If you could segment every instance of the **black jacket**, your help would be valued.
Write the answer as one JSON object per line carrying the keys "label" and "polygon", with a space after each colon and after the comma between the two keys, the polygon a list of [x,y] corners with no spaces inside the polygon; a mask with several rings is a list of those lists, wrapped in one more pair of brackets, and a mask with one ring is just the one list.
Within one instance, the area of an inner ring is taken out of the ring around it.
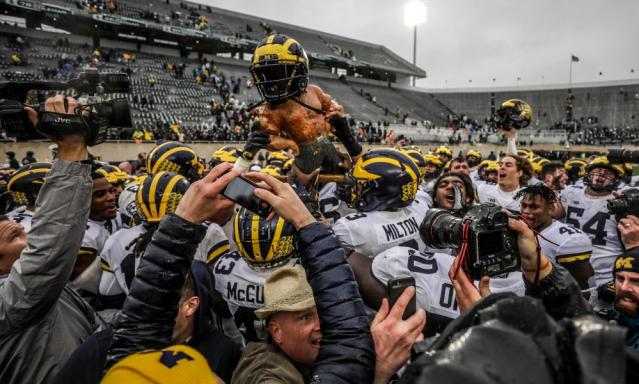
{"label": "black jacket", "polygon": [[114,322],[113,341],[108,351],[105,371],[121,359],[133,353],[149,349],[162,349],[170,345],[181,293],[186,274],[189,269],[198,245],[205,236],[206,227],[191,223],[173,214],[169,214],[163,218],[145,252],[130,288],[129,294],[119,315]]}
{"label": "black jacket", "polygon": [[312,382],[335,383],[369,383],[373,381],[375,361],[374,347],[370,331],[370,319],[367,314],[352,272],[346,260],[344,252],[336,238],[325,224],[317,222],[302,228],[297,235],[297,245],[300,259],[313,292],[322,331],[322,339],[320,351],[312,370]]}
{"label": "black jacket", "polygon": [[206,358],[211,369],[213,371],[226,382],[230,382],[234,370],[237,365],[242,353],[240,346],[233,342],[230,338],[226,336],[214,325],[212,307],[213,303],[213,299],[212,295],[215,289],[215,285],[213,275],[205,262],[195,260],[191,267],[191,276],[196,296],[199,296],[200,301],[196,319],[194,326],[194,335],[185,343],[196,349]]}
{"label": "black jacket", "polygon": [[415,350],[422,353],[408,368],[401,379],[402,383],[520,383],[632,383],[639,379],[639,354],[624,346],[624,329],[600,321],[590,315],[590,308],[580,295],[579,285],[562,266],[553,266],[553,271],[537,285],[526,283],[526,297],[517,297],[511,293],[493,294],[483,299],[461,316],[453,321],[434,342],[424,342],[416,345]]}

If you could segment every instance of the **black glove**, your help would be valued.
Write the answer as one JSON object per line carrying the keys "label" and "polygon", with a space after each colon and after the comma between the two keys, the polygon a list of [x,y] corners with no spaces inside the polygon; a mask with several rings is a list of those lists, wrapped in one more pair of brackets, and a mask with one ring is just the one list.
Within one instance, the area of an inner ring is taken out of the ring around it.
{"label": "black glove", "polygon": [[598,299],[599,300],[606,303],[614,303],[615,299],[615,295],[614,280],[612,280],[607,283],[601,285],[597,287]]}
{"label": "black glove", "polygon": [[251,161],[258,150],[266,148],[270,141],[270,136],[268,133],[261,131],[252,131],[248,137],[243,150],[242,157],[246,160]]}
{"label": "black glove", "polygon": [[353,135],[351,131],[346,117],[339,118],[333,118],[331,121],[334,131],[335,136],[341,141],[349,154],[352,157],[359,155],[362,151],[362,147],[357,141],[357,140]]}
{"label": "black glove", "polygon": [[344,183],[340,183],[342,184],[337,184],[335,195],[338,199],[345,202],[349,205],[352,201],[352,190],[353,186],[350,184]]}

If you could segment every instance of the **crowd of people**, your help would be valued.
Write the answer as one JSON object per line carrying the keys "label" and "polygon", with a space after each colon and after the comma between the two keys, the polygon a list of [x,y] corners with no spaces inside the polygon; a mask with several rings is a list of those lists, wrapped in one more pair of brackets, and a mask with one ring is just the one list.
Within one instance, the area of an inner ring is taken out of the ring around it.
{"label": "crowd of people", "polygon": [[[300,44],[285,35],[274,35],[257,48],[251,71],[264,102],[255,116],[225,116],[246,123],[242,145],[220,147],[205,161],[191,147],[177,141],[163,141],[133,162],[94,158],[87,149],[85,133],[67,128],[54,134],[43,131],[56,145],[54,163],[38,162],[31,153],[19,164],[14,153],[7,153],[8,163],[0,172],[0,276],[0,383],[21,383],[441,383],[622,383],[639,381],[639,194],[633,163],[616,164],[603,155],[559,161],[516,147],[516,130],[530,124],[531,107],[521,100],[507,100],[497,111],[508,148],[499,158],[472,150],[456,155],[446,145],[426,152],[386,132],[386,147],[364,151],[341,105],[307,81],[308,62]],[[79,102],[59,94],[44,101],[44,111],[24,110],[33,124],[52,116],[73,118]],[[292,48],[281,64],[270,60],[283,44]],[[329,131],[341,142],[346,154],[325,138]],[[291,76],[271,66],[296,64]],[[362,131],[379,136],[382,125]]]}
{"label": "crowd of people", "polygon": [[[445,145],[428,154],[400,142],[393,148],[351,153],[352,164],[344,169],[354,184],[323,183],[317,173],[303,174],[290,152],[270,151],[262,133],[253,132],[243,148],[224,147],[213,153],[206,165],[188,145],[168,141],[139,156],[139,164],[121,163],[120,167],[91,160],[81,135],[53,138],[58,144],[55,163],[40,163],[30,155],[11,172],[3,171],[4,187],[11,199],[0,221],[2,338],[0,378],[2,382],[184,382],[207,379],[235,383],[280,382],[429,382],[487,381],[510,382],[524,363],[535,365],[529,375],[538,382],[570,382],[573,377],[595,375],[609,382],[637,377],[636,351],[639,347],[639,257],[639,219],[629,214],[616,219],[605,203],[635,184],[631,171],[602,157],[554,162],[524,150],[503,155],[497,163],[472,150],[457,158]],[[442,210],[454,216],[489,203],[510,210],[509,230],[517,234],[521,267],[473,282],[462,260],[463,244],[436,245],[432,231],[441,231],[429,217]],[[240,175],[259,184],[254,195],[273,209],[266,218],[224,197],[224,188]],[[575,357],[613,359],[627,361],[626,371],[606,374],[574,361]],[[410,276],[416,285],[403,291],[395,302],[389,303],[387,287],[395,278]],[[46,101],[47,110],[71,113],[76,103],[59,96]],[[544,337],[538,333],[549,332],[556,341],[549,349],[537,347]],[[590,337],[600,337],[601,346],[578,344]],[[407,317],[402,316],[413,299],[417,310]],[[249,162],[246,151],[256,154]]]}

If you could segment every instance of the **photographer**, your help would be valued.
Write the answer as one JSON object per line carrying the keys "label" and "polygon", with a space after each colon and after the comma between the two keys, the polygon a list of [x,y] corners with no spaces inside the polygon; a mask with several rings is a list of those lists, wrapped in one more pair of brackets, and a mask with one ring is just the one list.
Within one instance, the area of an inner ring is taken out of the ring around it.
{"label": "photographer", "polygon": [[629,215],[619,221],[618,228],[622,241],[626,250],[623,254],[616,259],[613,268],[614,306],[610,309],[599,311],[597,314],[604,319],[623,326],[628,329],[626,336],[626,345],[635,349],[639,349],[639,218],[633,215]]}
{"label": "photographer", "polygon": [[[400,382],[475,383],[560,383],[593,380],[606,383],[621,382],[624,375],[622,333],[618,328],[605,325],[588,316],[575,318],[589,313],[589,307],[581,296],[578,285],[566,270],[538,252],[534,232],[523,222],[510,219],[508,227],[519,235],[517,244],[528,297],[515,297],[510,294],[493,294],[484,298],[461,268],[452,280],[463,315],[448,326],[437,340],[429,345],[421,344],[414,349],[423,354],[413,360]],[[603,373],[600,366],[614,367]]]}
{"label": "photographer", "polygon": [[[96,329],[94,313],[78,294],[67,285],[80,247],[90,209],[92,184],[90,174],[92,165],[81,163],[89,159],[83,135],[70,134],[63,137],[49,137],[59,145],[59,154],[40,191],[36,204],[36,211],[33,217],[33,225],[28,236],[19,225],[7,220],[0,220],[0,373],[0,383],[36,383],[49,382],[76,347]],[[56,96],[45,101],[45,114],[52,112],[68,116],[73,114],[76,104],[75,99]],[[29,118],[36,124],[38,117],[35,111],[28,109]]]}

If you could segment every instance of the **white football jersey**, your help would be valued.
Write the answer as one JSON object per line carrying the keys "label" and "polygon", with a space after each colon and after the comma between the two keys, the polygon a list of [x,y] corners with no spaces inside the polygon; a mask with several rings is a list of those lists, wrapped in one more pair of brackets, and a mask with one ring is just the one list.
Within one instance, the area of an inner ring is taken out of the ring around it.
{"label": "white football jersey", "polygon": [[348,251],[354,250],[372,258],[385,250],[395,246],[402,245],[421,250],[425,249],[425,245],[421,240],[419,234],[419,227],[428,209],[423,202],[415,200],[410,206],[391,211],[358,212],[343,217],[337,221],[333,227],[334,232],[342,247]]}
{"label": "white football jersey", "polygon": [[221,294],[227,305],[230,313],[234,318],[238,328],[244,328],[246,337],[249,341],[262,340],[266,335],[266,330],[262,321],[258,320],[253,311],[264,306],[264,285],[267,277],[280,268],[293,266],[297,262],[297,258],[291,258],[286,264],[273,268],[264,269],[252,268],[242,257],[239,252],[233,251],[223,255],[214,263],[213,272],[215,279],[215,289]]}
{"label": "white football jersey", "polygon": [[[416,300],[418,308],[422,308],[429,313],[433,313],[453,319],[459,316],[459,311],[454,288],[448,276],[449,271],[454,261],[454,256],[442,253],[423,253],[407,247],[394,247],[380,254],[373,260],[372,269],[373,276],[385,286],[390,279],[402,276],[409,276],[414,277],[417,291]],[[512,292],[520,296],[524,295],[525,288],[521,272],[511,272],[502,277],[491,277],[490,282],[491,292]]]}
{"label": "white football jersey", "polygon": [[109,296],[124,293],[128,293],[128,288],[135,274],[137,263],[134,257],[133,252],[137,240],[146,230],[143,225],[140,225],[129,228],[125,228],[120,230],[115,233],[108,239],[100,256],[100,266],[102,273],[99,290],[99,293],[104,296]]}
{"label": "white football jersey", "polygon": [[421,203],[422,203],[428,208],[432,207],[433,205],[433,200],[430,194],[419,188],[416,195],[415,200],[417,200]]}
{"label": "white football jersey", "polygon": [[[101,267],[103,271],[107,272],[105,278],[101,279],[101,293],[105,295],[109,295],[117,294],[117,289],[113,287],[112,280],[109,279],[108,271],[111,270],[119,286],[123,292],[127,294],[134,277],[140,261],[140,257],[136,258],[133,253],[136,240],[141,235],[147,231],[146,226],[140,225],[132,228],[120,230],[116,234],[117,236],[110,245],[109,250],[102,253],[101,260]],[[205,262],[213,262],[221,255],[229,250],[228,241],[221,228],[216,224],[204,224],[207,225],[207,233],[194,254],[194,260],[199,260]]]}
{"label": "white football jersey", "polygon": [[13,210],[6,215],[8,219],[23,226],[24,230],[28,235],[32,225],[33,212],[28,210],[27,210],[25,206],[21,206]]}
{"label": "white football jersey", "polygon": [[505,208],[519,212],[521,210],[520,199],[516,200],[513,198],[521,188],[518,189],[512,192],[502,192],[498,184],[491,184],[485,183],[479,185],[477,189],[477,195],[480,203],[491,202],[503,208]]}
{"label": "white football jersey", "polygon": [[132,223],[132,221],[138,217],[136,202],[136,195],[139,188],[140,183],[132,183],[125,188],[120,194],[118,200],[119,214],[123,229],[124,228],[128,228],[135,224],[141,224],[139,223]]}
{"label": "white football jersey", "polygon": [[585,192],[585,188],[569,186],[562,191],[561,201],[566,211],[566,223],[578,228],[591,238],[593,249],[590,260],[595,274],[595,281],[597,286],[612,280],[612,269],[614,261],[623,251],[617,231],[617,223],[613,215],[608,211],[607,202],[614,198],[612,194],[600,197],[589,196]]}
{"label": "white football jersey", "polygon": [[590,238],[580,230],[568,224],[553,219],[552,224],[540,232],[539,243],[543,254],[548,257],[555,263],[559,263],[563,264],[578,261],[590,259],[593,249]]}
{"label": "white football jersey", "polygon": [[337,198],[336,193],[337,185],[335,182],[331,182],[324,185],[319,192],[319,204],[321,213],[330,223],[334,223],[340,218],[352,213],[356,213],[356,210],[348,207],[345,202]]}

